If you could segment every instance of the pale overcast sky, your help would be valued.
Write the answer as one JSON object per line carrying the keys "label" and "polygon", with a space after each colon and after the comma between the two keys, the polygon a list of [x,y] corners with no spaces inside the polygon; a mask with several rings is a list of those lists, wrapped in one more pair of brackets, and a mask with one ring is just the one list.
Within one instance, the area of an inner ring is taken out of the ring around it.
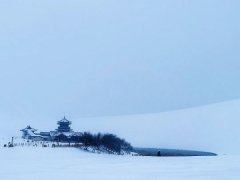
{"label": "pale overcast sky", "polygon": [[89,116],[98,116],[132,114],[153,113],[202,105],[236,98],[240,98],[240,0],[234,0],[134,0],[46,0],[37,1],[15,0],[0,0],[0,104],[1,112],[18,115],[24,118],[37,117],[59,117],[65,115],[75,118]]}

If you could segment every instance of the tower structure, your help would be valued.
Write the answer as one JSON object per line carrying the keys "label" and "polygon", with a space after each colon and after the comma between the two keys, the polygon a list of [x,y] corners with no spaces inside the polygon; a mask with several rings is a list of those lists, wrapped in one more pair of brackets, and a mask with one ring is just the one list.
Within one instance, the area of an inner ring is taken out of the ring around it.
{"label": "tower structure", "polygon": [[72,132],[72,129],[70,127],[71,123],[72,125],[71,121],[67,120],[65,116],[63,116],[65,117],[56,123],[59,125],[57,129],[55,130],[58,132]]}

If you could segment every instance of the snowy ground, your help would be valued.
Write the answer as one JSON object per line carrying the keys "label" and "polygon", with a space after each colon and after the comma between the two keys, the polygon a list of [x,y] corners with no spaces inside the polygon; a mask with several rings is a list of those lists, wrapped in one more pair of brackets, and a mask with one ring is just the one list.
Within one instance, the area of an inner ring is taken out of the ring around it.
{"label": "snowy ground", "polygon": [[[216,157],[146,157],[121,156],[117,156],[102,154],[94,154],[71,148],[56,148],[28,147],[2,148],[3,143],[9,142],[12,138],[0,138],[0,180],[30,180],[55,179],[62,180],[69,179],[73,180],[88,179],[101,179],[106,180],[111,179],[128,180],[126,179],[169,180],[240,180],[240,141],[239,134],[240,100],[227,102],[196,108],[164,113],[144,115],[97,118],[75,119],[69,119],[73,121],[73,129],[77,131],[104,132],[114,133],[131,142],[133,146],[148,147],[186,149],[209,151],[220,154]],[[19,130],[29,124],[38,129],[43,130],[47,127],[51,130],[56,128],[56,122],[58,119],[43,123],[42,121],[32,120],[26,121],[11,117],[4,122],[9,122],[0,127],[0,137],[5,136],[9,137],[21,135]]]}
{"label": "snowy ground", "polygon": [[142,180],[140,179],[149,180],[159,179],[172,180],[211,180],[215,179],[220,180],[239,180],[240,176],[240,156],[229,156],[207,157],[177,157],[171,158],[145,157],[123,156],[118,156],[102,154],[95,154],[84,152],[80,150],[72,148],[52,148],[30,147],[4,148],[0,147],[0,157],[1,161],[0,166],[0,179],[7,180],[30,180],[55,179],[62,180],[69,179],[73,180],[88,179],[116,180],[117,179],[122,180],[133,179]]}

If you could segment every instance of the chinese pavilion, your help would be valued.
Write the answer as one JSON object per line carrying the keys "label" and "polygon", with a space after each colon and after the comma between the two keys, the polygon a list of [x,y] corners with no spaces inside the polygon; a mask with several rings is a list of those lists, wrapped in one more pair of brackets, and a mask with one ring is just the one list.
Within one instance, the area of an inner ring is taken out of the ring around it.
{"label": "chinese pavilion", "polygon": [[58,132],[72,132],[72,129],[70,127],[71,123],[72,125],[71,121],[67,120],[65,116],[64,117],[64,118],[56,123],[60,126],[55,130]]}
{"label": "chinese pavilion", "polygon": [[72,123],[64,116],[65,117],[57,122],[58,126],[58,127],[55,131],[45,132],[36,133],[37,130],[29,126],[21,130],[23,134],[22,133],[22,138],[30,140],[43,141],[53,141],[60,138],[58,137],[61,137],[61,139],[65,139],[65,141],[67,141],[71,139],[74,139],[75,136],[78,136],[82,134],[81,132],[74,132],[70,127],[70,126]]}

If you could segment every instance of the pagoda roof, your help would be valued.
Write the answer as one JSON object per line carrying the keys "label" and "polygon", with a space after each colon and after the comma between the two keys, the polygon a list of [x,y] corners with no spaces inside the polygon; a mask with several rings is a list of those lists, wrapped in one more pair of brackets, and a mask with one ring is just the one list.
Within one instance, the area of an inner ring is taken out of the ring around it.
{"label": "pagoda roof", "polygon": [[29,124],[27,127],[21,130],[22,131],[24,131],[28,130],[26,131],[30,130],[34,132],[35,131],[37,131],[37,129],[32,128]]}
{"label": "pagoda roof", "polygon": [[70,123],[72,122],[67,119],[66,119],[65,115],[64,118],[58,121],[58,125],[60,123],[67,123],[72,124]]}

